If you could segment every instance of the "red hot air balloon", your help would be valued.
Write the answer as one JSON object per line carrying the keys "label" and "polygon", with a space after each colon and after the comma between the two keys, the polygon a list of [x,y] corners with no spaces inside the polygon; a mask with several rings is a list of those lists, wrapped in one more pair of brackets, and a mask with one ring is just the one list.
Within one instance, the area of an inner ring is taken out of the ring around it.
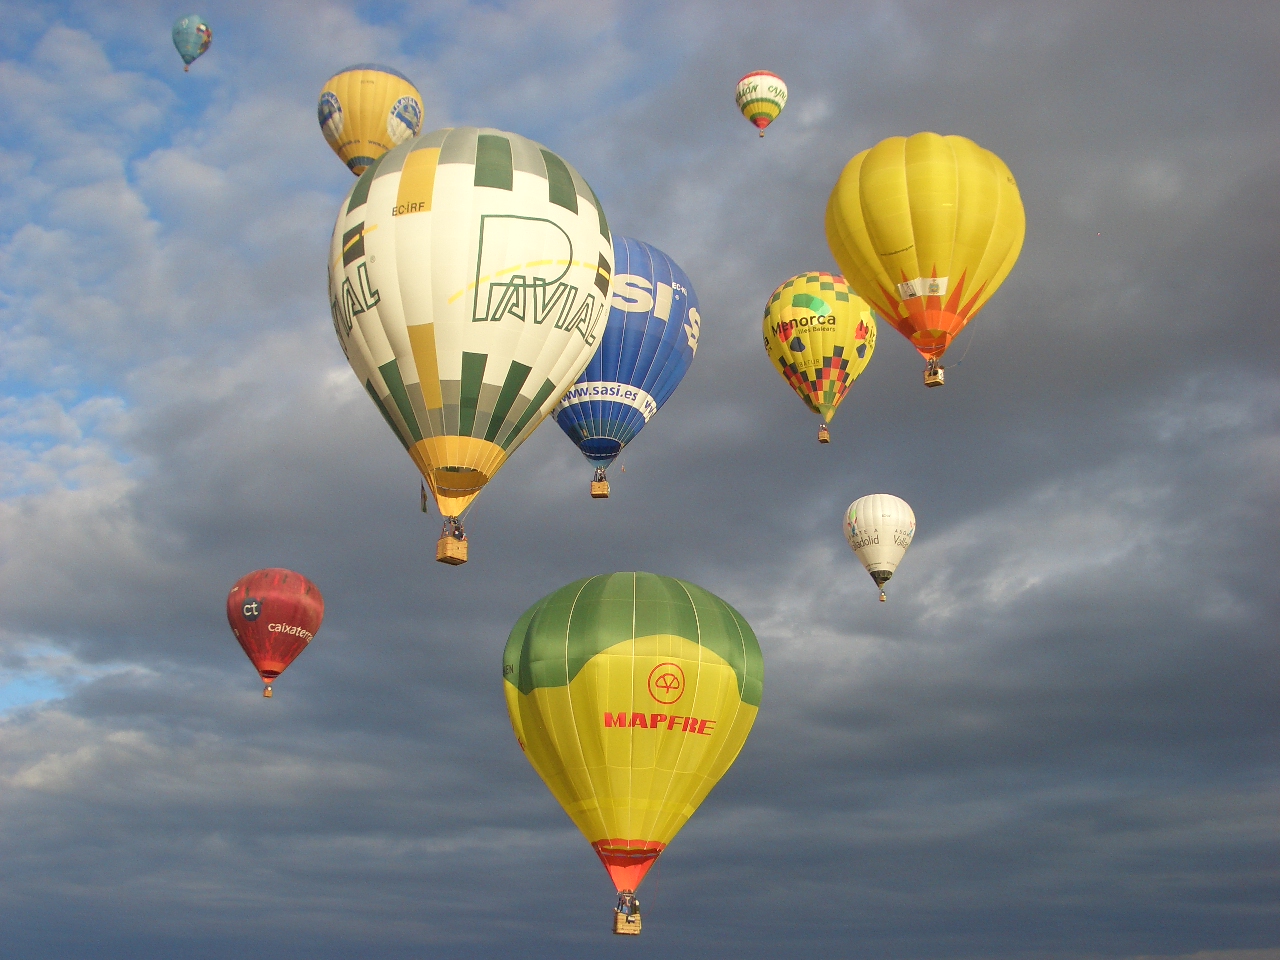
{"label": "red hot air balloon", "polygon": [[264,684],[264,698],[273,696],[272,683],[309,643],[321,625],[324,612],[323,597],[315,584],[300,574],[283,568],[269,568],[252,572],[236,582],[227,598],[227,617],[234,635],[258,671]]}

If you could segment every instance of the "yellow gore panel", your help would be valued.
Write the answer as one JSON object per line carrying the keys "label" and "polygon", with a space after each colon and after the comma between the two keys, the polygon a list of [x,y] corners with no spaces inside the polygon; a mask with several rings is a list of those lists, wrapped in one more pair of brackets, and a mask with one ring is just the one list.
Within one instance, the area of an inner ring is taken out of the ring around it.
{"label": "yellow gore panel", "polygon": [[432,492],[442,515],[448,517],[459,516],[506,460],[507,454],[501,447],[483,439],[454,436],[428,437],[414,444],[410,452]]}

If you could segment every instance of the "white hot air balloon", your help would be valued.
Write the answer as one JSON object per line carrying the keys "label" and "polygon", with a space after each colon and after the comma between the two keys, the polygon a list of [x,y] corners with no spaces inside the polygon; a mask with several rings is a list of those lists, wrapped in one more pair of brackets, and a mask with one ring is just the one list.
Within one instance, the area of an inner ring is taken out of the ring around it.
{"label": "white hot air balloon", "polygon": [[884,585],[893,575],[915,535],[916,521],[912,509],[904,500],[889,494],[873,494],[854,501],[847,510],[844,520],[844,533],[853,551],[880,589],[880,601],[886,601]]}

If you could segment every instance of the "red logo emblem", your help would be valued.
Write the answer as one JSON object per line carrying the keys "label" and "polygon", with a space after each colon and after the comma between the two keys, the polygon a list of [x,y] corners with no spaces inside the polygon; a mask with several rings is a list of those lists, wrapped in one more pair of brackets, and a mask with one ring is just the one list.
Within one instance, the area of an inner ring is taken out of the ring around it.
{"label": "red logo emblem", "polygon": [[671,662],[663,662],[655,666],[651,671],[648,678],[648,690],[653,699],[659,703],[667,705],[677,702],[683,694],[685,687],[685,677],[682,669],[678,664]]}

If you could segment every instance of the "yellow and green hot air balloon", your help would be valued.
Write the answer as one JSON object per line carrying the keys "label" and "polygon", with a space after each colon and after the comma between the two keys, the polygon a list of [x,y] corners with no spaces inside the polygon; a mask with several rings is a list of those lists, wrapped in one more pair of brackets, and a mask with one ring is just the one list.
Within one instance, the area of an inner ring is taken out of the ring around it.
{"label": "yellow and green hot air balloon", "polygon": [[810,409],[822,417],[818,441],[829,442],[828,425],[853,382],[867,366],[875,349],[876,325],[871,308],[850,289],[844,278],[821,271],[794,276],[772,292],[763,317],[764,346],[772,364]]}
{"label": "yellow and green hot air balloon", "polygon": [[738,82],[735,94],[736,103],[742,115],[758,128],[760,137],[765,136],[765,130],[777,117],[785,106],[788,98],[787,86],[781,78],[772,72],[760,70],[749,73]]}
{"label": "yellow and green hot air balloon", "polygon": [[973,319],[1011,271],[1025,238],[1025,214],[1015,179],[1002,159],[966,138],[925,132],[908,137],[892,137],[855,156],[846,166],[832,191],[826,213],[826,235],[832,254],[846,278],[879,315],[901,332],[926,359],[925,384],[938,387],[943,381],[940,358],[961,329]]}
{"label": "yellow and green hot air balloon", "polygon": [[436,558],[455,565],[467,559],[461,514],[517,448],[557,404],[595,354],[606,326],[614,249],[604,213],[590,186],[565,160],[531,140],[495,129],[463,127],[438,130],[413,138],[374,161],[355,184],[339,210],[329,252],[329,297],[336,334],[355,374],[414,461],[447,523]]}
{"label": "yellow and green hot air balloon", "polygon": [[[686,581],[644,573],[617,573],[582,579],[553,592],[524,613],[511,632],[503,658],[504,687],[512,727],[530,763],[595,850],[623,898],[631,898],[649,869],[738,755],[756,717],[762,694],[763,662],[757,638],[739,613],[709,592]],[[631,932],[622,921],[615,917],[615,932]]]}
{"label": "yellow and green hot air balloon", "polygon": [[392,68],[370,63],[352,65],[331,77],[322,88],[317,109],[320,127],[331,148],[355,175],[359,176],[372,163],[392,148],[417,135],[423,121],[423,107],[421,94],[407,77]]}

